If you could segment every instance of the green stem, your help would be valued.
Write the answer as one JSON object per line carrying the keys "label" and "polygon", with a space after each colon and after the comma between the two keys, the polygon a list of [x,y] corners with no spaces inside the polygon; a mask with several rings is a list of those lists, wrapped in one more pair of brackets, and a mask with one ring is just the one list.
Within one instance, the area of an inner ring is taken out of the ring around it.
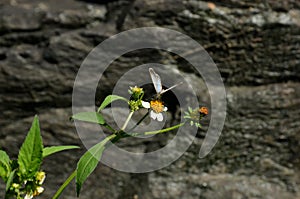
{"label": "green stem", "polygon": [[174,126],[164,129],[156,131],[154,131],[144,132],[144,135],[153,135],[167,132],[178,128],[184,125],[186,123],[181,123],[179,124]]}
{"label": "green stem", "polygon": [[121,131],[124,131],[128,124],[134,112],[135,111],[131,111],[126,120],[122,128],[121,127]]}
{"label": "green stem", "polygon": [[76,174],[76,169],[67,179],[63,184],[58,190],[55,194],[52,199],[57,199],[61,194],[69,183],[75,178]]}
{"label": "green stem", "polygon": [[[111,143],[108,143],[107,147],[111,144],[117,142],[119,139],[127,137],[132,137],[142,135],[153,135],[167,132],[178,128],[184,125],[185,124],[184,122],[179,124],[165,129],[154,131],[143,132],[133,133],[128,133],[124,132],[124,130],[127,126],[129,121],[131,118],[133,114],[131,111],[122,128],[122,130],[115,132],[111,135],[105,138],[106,141],[111,140]],[[52,199],[57,199],[61,194],[70,182],[75,178],[76,174],[76,169],[68,178],[59,189],[53,197]],[[136,125],[134,128],[148,115],[146,114]]]}
{"label": "green stem", "polygon": [[167,132],[178,128],[184,125],[186,123],[184,123],[184,122],[177,125],[164,129],[160,130],[152,131],[145,132],[131,133],[124,134],[122,137],[130,137],[134,136],[147,135],[153,135]]}
{"label": "green stem", "polygon": [[114,133],[118,132],[110,126],[111,125],[106,124],[102,125],[105,127],[113,133]]}
{"label": "green stem", "polygon": [[136,126],[132,127],[129,131],[128,129],[129,132],[134,130],[149,114],[149,110],[135,125]]}

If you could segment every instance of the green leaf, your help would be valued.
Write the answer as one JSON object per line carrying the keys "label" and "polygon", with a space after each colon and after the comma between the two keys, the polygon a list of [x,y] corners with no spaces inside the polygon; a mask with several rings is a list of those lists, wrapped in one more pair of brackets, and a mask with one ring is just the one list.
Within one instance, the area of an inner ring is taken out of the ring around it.
{"label": "green leaf", "polygon": [[80,190],[82,186],[82,185],[89,175],[93,172],[100,160],[103,152],[105,148],[106,143],[116,137],[116,134],[113,134],[107,137],[99,143],[90,148],[80,159],[77,165],[76,182],[76,186],[77,196],[79,196]]}
{"label": "green leaf", "polygon": [[43,150],[43,158],[55,153],[65,150],[80,148],[81,147],[75,146],[52,146],[50,147],[45,147]]}
{"label": "green leaf", "polygon": [[4,181],[5,183],[7,179],[10,174],[11,170],[10,161],[9,157],[5,151],[1,150],[0,151],[0,176]]}
{"label": "green leaf", "polygon": [[129,101],[125,98],[117,95],[108,95],[104,100],[98,109],[97,112],[99,112],[105,108],[105,107],[111,103],[116,100],[123,100],[127,102]]}
{"label": "green leaf", "polygon": [[81,113],[77,113],[70,118],[82,121],[94,123],[101,124],[101,125],[105,124],[105,121],[103,117],[100,113],[94,112],[79,112]]}
{"label": "green leaf", "polygon": [[42,139],[40,132],[39,122],[37,116],[35,116],[31,127],[26,137],[24,142],[21,147],[18,157],[19,171],[22,176],[28,178],[33,177],[35,174],[39,169],[41,165],[43,156],[42,152],[43,148]]}
{"label": "green leaf", "polygon": [[6,193],[8,191],[12,184],[15,174],[16,170],[14,170],[9,174],[8,179],[6,183]]}

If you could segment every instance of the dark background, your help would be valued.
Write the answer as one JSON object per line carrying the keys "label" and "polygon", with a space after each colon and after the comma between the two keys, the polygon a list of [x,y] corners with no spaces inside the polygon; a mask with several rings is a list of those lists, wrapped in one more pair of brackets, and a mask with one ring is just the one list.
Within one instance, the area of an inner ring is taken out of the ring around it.
{"label": "dark background", "polygon": [[[181,158],[166,168],[145,174],[133,174],[120,172],[100,164],[84,185],[81,198],[141,199],[164,198],[205,199],[228,198],[233,199],[262,198],[295,199],[300,198],[299,188],[300,142],[300,1],[294,0],[281,1],[277,0],[217,0],[212,2],[191,0],[137,0],[133,1],[83,0],[51,0],[47,1],[29,0],[0,0],[0,147],[8,152],[11,157],[17,157],[18,150],[30,126],[34,115],[39,114],[44,145],[81,144],[73,125],[70,121],[72,88],[79,66],[89,51],[105,39],[121,31],[139,27],[152,26],[164,27],[179,31],[192,37],[204,47],[218,66],[226,86],[228,107],[226,123],[220,139],[211,153],[205,159],[199,159],[197,155],[206,132],[200,130],[193,144]],[[101,101],[112,89],[119,76],[131,68],[142,63],[154,62],[172,65],[187,75],[194,76],[192,68],[174,55],[159,51],[146,50],[122,57],[115,61],[107,72],[99,88],[98,100]],[[76,161],[85,150],[82,146],[82,150],[70,151],[57,154],[45,160],[43,167],[47,174],[45,185],[46,191],[38,198],[50,198],[76,166]],[[123,143],[127,148],[141,147],[146,151],[165,143],[170,137],[164,135],[149,143],[134,139],[128,139]],[[75,198],[75,188],[74,184],[67,188],[61,198],[68,199]],[[210,104],[207,96],[199,94],[204,103]],[[0,198],[4,193],[4,186],[2,181],[0,187]],[[198,75],[199,83],[202,78]]]}

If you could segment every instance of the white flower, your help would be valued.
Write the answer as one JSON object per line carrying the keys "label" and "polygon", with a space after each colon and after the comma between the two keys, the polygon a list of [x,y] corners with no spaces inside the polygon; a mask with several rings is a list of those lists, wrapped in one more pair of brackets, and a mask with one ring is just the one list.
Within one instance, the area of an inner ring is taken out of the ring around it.
{"label": "white flower", "polygon": [[159,120],[160,122],[163,121],[163,114],[161,113],[155,113],[152,109],[150,112],[150,117],[155,120],[156,118],[158,122]]}
{"label": "white flower", "polygon": [[37,193],[40,194],[44,191],[44,188],[42,187],[37,187],[36,190]]}
{"label": "white flower", "polygon": [[44,190],[44,188],[40,186],[36,187],[36,189],[32,192],[34,193],[27,193],[24,198],[25,199],[31,199],[36,196],[40,195]]}
{"label": "white flower", "polygon": [[142,101],[142,106],[145,108],[149,109],[150,107],[150,103],[148,102]]}
{"label": "white flower", "polygon": [[157,121],[163,121],[163,116],[162,112],[164,112],[168,110],[168,108],[164,106],[162,101],[158,100],[153,100],[149,102],[142,101],[142,105],[144,108],[151,109],[150,113],[150,117],[155,120],[157,119]]}
{"label": "white flower", "polygon": [[37,187],[33,194],[33,196],[37,196],[41,194],[44,190],[44,188],[40,186],[38,187]]}
{"label": "white flower", "polygon": [[24,198],[25,199],[32,199],[33,197],[33,195],[31,194],[26,194]]}

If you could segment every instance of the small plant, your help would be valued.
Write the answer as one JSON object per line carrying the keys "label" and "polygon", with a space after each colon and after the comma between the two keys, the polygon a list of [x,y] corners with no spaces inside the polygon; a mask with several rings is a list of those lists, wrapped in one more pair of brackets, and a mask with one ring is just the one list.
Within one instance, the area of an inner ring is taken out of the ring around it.
{"label": "small plant", "polygon": [[26,138],[21,147],[19,151],[18,160],[11,160],[5,151],[0,150],[0,175],[6,184],[5,199],[13,198],[22,199],[30,199],[41,194],[44,190],[42,185],[46,177],[46,173],[40,169],[41,165],[44,158],[54,153],[65,150],[69,149],[80,148],[76,146],[60,146],[44,147],[43,145],[42,138],[40,132],[39,121],[36,115]]}
{"label": "small plant", "polygon": [[[74,171],[58,190],[52,199],[56,199],[61,195],[63,191],[72,180],[76,177],[76,192],[78,197],[83,184],[90,174],[94,171],[100,160],[104,150],[108,147],[108,143],[114,143],[123,138],[132,137],[143,135],[154,135],[169,132],[186,124],[193,125],[201,128],[200,120],[209,113],[207,107],[196,107],[193,109],[189,107],[184,116],[185,121],[176,125],[164,129],[144,132],[132,132],[148,115],[154,120],[163,121],[164,117],[164,113],[168,110],[162,99],[162,95],[173,88],[180,85],[181,83],[175,85],[165,90],[163,89],[160,76],[150,67],[149,71],[156,93],[150,101],[144,101],[144,89],[136,86],[132,87],[128,90],[131,95],[129,100],[121,96],[113,95],[108,95],[101,104],[97,111],[91,112],[81,112],[70,117],[75,120],[99,124],[107,129],[111,134],[88,150],[78,161],[76,170]],[[5,198],[14,197],[18,199],[30,199],[42,193],[44,189],[42,186],[46,175],[40,168],[44,157],[63,150],[78,148],[77,146],[65,146],[43,147],[37,115],[34,120],[27,136],[19,152],[18,160],[10,160],[5,151],[0,150],[0,175],[6,184],[6,193]],[[121,100],[127,103],[130,111],[126,120],[120,129],[114,129],[106,122],[101,111],[115,100]],[[135,112],[143,108],[149,111],[136,123],[134,127],[127,129],[128,124]]]}
{"label": "small plant", "polygon": [[[159,121],[163,121],[163,112],[168,110],[161,97],[164,93],[181,84],[181,83],[175,85],[165,90],[163,90],[160,76],[150,67],[149,71],[156,93],[152,99],[148,102],[143,100],[144,94],[144,89],[136,86],[130,88],[128,91],[131,95],[130,100],[128,100],[122,96],[112,95],[107,96],[96,112],[81,112],[72,116],[72,119],[82,121],[100,124],[102,126],[108,129],[112,133],[100,142],[89,149],[80,159],[77,164],[77,168],[69,177],[57,192],[53,198],[54,199],[58,198],[67,185],[76,177],[76,190],[78,197],[83,184],[90,174],[94,171],[100,160],[104,150],[108,147],[108,143],[110,142],[114,143],[123,138],[144,135],[153,135],[168,132],[178,128],[186,124],[194,125],[197,127],[201,127],[200,120],[209,113],[207,107],[197,107],[194,109],[190,108],[185,114],[186,121],[184,122],[164,129],[144,132],[137,133],[132,131],[150,114],[150,118]],[[115,100],[122,100],[127,103],[130,110],[129,114],[123,126],[119,129],[112,128],[105,120],[101,112],[106,107]],[[134,127],[130,129],[126,129],[130,120],[135,112],[142,108],[146,108],[149,111],[138,121]]]}

